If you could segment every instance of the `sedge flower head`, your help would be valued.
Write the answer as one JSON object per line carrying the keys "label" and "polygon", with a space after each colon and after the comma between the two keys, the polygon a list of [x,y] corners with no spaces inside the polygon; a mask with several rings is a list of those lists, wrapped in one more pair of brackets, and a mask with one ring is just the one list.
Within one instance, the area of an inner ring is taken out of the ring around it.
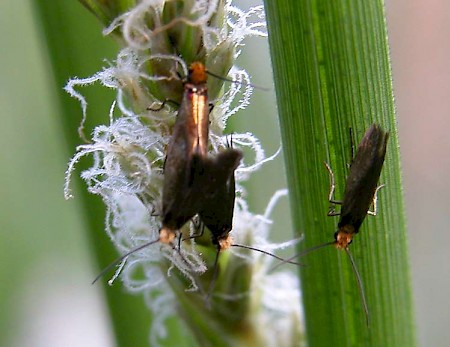
{"label": "sedge flower head", "polygon": [[[72,78],[64,89],[80,102],[83,116],[79,132],[85,143],[79,146],[68,167],[64,192],[66,198],[72,197],[70,182],[77,162],[86,155],[92,158],[92,167],[80,173],[90,193],[101,196],[106,206],[105,227],[107,235],[121,254],[125,254],[159,237],[162,209],[161,205],[165,155],[176,116],[176,106],[168,105],[157,109],[167,99],[179,104],[183,88],[182,80],[187,74],[189,64],[196,60],[201,60],[212,73],[236,81],[223,90],[224,82],[213,77],[208,78],[209,97],[214,106],[210,116],[209,142],[211,156],[225,149],[231,138],[223,133],[229,118],[248,105],[253,90],[249,75],[233,63],[243,48],[243,40],[250,36],[267,36],[263,8],[259,6],[243,11],[234,6],[231,1],[209,0],[187,0],[179,7],[179,1],[144,0],[110,21],[103,34],[118,37],[123,46],[116,59],[101,71],[88,78]],[[179,309],[177,298],[180,292],[175,290],[171,281],[175,276],[184,287],[181,292],[193,292],[201,296],[202,289],[201,278],[211,265],[204,258],[205,248],[193,237],[179,248],[157,242],[131,254],[121,261],[109,284],[119,278],[129,291],[143,294],[150,309],[155,312],[151,335],[153,346],[168,335],[163,322]],[[254,327],[275,318],[281,324],[273,324],[275,330],[260,331],[268,345],[291,345],[289,341],[281,341],[276,335],[281,335],[284,326],[288,331],[283,336],[293,336],[292,331],[299,330],[300,310],[298,305],[300,292],[295,277],[291,272],[270,272],[273,260],[257,252],[248,252],[230,247],[230,258],[248,264],[251,274],[247,292],[223,293],[219,284],[211,300],[237,300],[243,297],[251,298],[249,314],[255,316]],[[276,245],[269,241],[270,214],[276,201],[288,192],[276,192],[264,216],[251,213],[245,200],[246,193],[242,183],[280,152],[267,157],[258,139],[252,133],[232,133],[232,148],[243,150],[247,156],[235,172],[237,197],[234,212],[232,236],[236,243],[249,244],[270,252],[294,245],[298,240]],[[87,136],[84,121],[88,114],[88,104],[78,87],[98,83],[117,92],[111,107],[107,123],[94,128],[91,136]],[[183,232],[192,236],[198,232],[195,220],[183,226]],[[188,34],[190,47],[182,46]]]}

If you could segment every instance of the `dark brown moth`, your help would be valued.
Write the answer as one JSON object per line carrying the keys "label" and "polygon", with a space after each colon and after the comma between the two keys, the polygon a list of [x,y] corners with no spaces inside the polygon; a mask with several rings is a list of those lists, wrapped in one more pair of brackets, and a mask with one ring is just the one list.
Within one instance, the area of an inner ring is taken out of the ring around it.
{"label": "dark brown moth", "polygon": [[[334,205],[341,205],[341,209],[338,213],[332,209],[328,212],[329,216],[340,216],[338,224],[338,228],[334,235],[334,241],[324,243],[306,250],[297,256],[302,256],[316,250],[330,245],[334,245],[338,249],[344,250],[348,256],[357,281],[366,317],[367,326],[369,323],[369,312],[365,296],[361,278],[349,249],[354,237],[358,232],[367,214],[376,215],[377,191],[384,185],[378,186],[378,182],[384,161],[389,133],[382,130],[379,125],[373,124],[366,132],[358,146],[356,154],[351,164],[349,174],[346,181],[343,201],[338,201],[333,199],[335,185],[333,172],[328,164],[325,164],[330,174],[331,186],[329,194],[329,201]],[[373,203],[374,211],[369,210]]]}
{"label": "dark brown moth", "polygon": [[206,68],[200,61],[191,64],[188,75],[184,84],[184,90],[182,100],[173,129],[172,136],[168,146],[164,168],[164,177],[162,199],[162,227],[159,232],[159,238],[146,243],[128,252],[115,260],[97,276],[96,281],[115,265],[130,255],[158,242],[166,244],[172,244],[179,229],[199,212],[202,202],[201,197],[206,186],[204,183],[207,179],[208,175],[203,164],[204,158],[207,158],[209,123],[209,108],[206,81]]}
{"label": "dark brown moth", "polygon": [[[353,258],[348,247],[359,230],[367,214],[376,215],[377,201],[377,191],[384,186],[378,186],[378,183],[385,157],[387,144],[389,133],[382,130],[377,124],[373,124],[366,132],[358,147],[356,154],[351,165],[344,192],[344,199],[341,203],[332,199],[334,191],[334,177],[329,166],[327,165],[332,182],[329,197],[330,202],[342,205],[339,214],[332,210],[327,214],[331,216],[339,215],[338,229],[334,235],[335,241],[331,244],[334,244],[336,248],[345,250],[348,256],[357,280],[366,318],[367,325],[369,325],[369,311],[363,287],[363,283]],[[373,211],[368,210],[373,203]]]}
{"label": "dark brown moth", "polygon": [[[341,215],[338,224],[338,229],[335,234],[335,244],[338,249],[347,249],[353,238],[358,232],[367,214],[376,215],[376,192],[383,186],[377,186],[384,161],[389,133],[382,131],[378,124],[373,124],[366,132],[358,147],[356,154],[351,165],[344,192],[344,200],[340,202],[335,201],[331,198],[334,192],[334,178],[331,171],[332,183],[329,202],[341,204],[341,209],[339,213],[331,211],[328,215]],[[375,211],[368,211],[372,203],[374,207]]]}
{"label": "dark brown moth", "polygon": [[[336,248],[345,250],[350,260],[359,288],[366,318],[367,325],[369,325],[369,310],[364,292],[363,284],[354,260],[350,252],[348,247],[359,230],[367,214],[376,215],[377,201],[377,192],[382,186],[378,186],[378,182],[386,153],[386,148],[389,137],[389,133],[383,131],[377,124],[373,124],[365,133],[359,145],[352,163],[350,167],[350,171],[345,186],[344,199],[341,203],[332,199],[334,191],[334,177],[332,172],[328,165],[327,165],[331,178],[331,187],[329,199],[331,203],[341,204],[341,209],[339,214],[332,210],[327,214],[331,216],[339,215],[338,229],[334,235],[334,244]],[[371,204],[373,204],[374,211],[369,210]]]}
{"label": "dark brown moth", "polygon": [[203,158],[207,158],[209,123],[209,106],[206,82],[206,68],[201,62],[191,64],[187,81],[184,86],[184,93],[168,148],[164,170],[164,177],[162,203],[162,227],[160,231],[160,241],[164,243],[172,242],[176,235],[176,231],[198,213],[202,202],[198,197],[202,197],[203,182],[207,174],[202,164]]}
{"label": "dark brown moth", "polygon": [[199,212],[200,221],[210,230],[212,237],[212,243],[216,246],[217,250],[216,257],[214,262],[212,280],[206,297],[207,303],[212,292],[218,273],[218,263],[220,252],[233,247],[243,248],[259,252],[285,262],[297,265],[300,264],[291,260],[286,260],[273,254],[263,250],[249,246],[234,243],[230,233],[233,227],[232,220],[233,222],[234,207],[236,194],[235,181],[235,172],[242,158],[242,153],[232,148],[228,148],[213,158],[205,160],[204,164],[210,174],[211,179],[207,186],[209,187],[203,197],[204,204]]}
{"label": "dark brown moth", "polygon": [[235,182],[234,173],[242,158],[242,153],[230,147],[211,158],[208,154],[209,113],[209,105],[206,82],[207,74],[205,66],[198,61],[190,65],[188,76],[184,85],[184,92],[171,139],[168,146],[164,169],[164,178],[162,200],[162,227],[159,233],[159,238],[142,245],[134,249],[117,259],[104,270],[94,281],[98,280],[105,272],[131,254],[158,242],[166,244],[172,244],[179,230],[198,213],[202,223],[208,227],[212,234],[212,243],[218,247],[217,260],[219,252],[232,246],[247,248],[261,252],[286,262],[297,264],[295,261],[285,260],[267,252],[244,245],[232,244],[232,240],[229,234],[232,229],[232,222],[235,198]]}
{"label": "dark brown moth", "polygon": [[228,235],[232,229],[232,223],[235,199],[235,171],[239,164],[242,158],[242,152],[229,148],[217,155],[216,157],[206,160],[204,164],[210,174],[211,179],[208,183],[208,189],[206,193],[202,198],[203,202],[202,206],[199,212],[200,219],[210,231],[212,235],[212,243],[220,250],[229,248],[231,245],[231,239]]}
{"label": "dark brown moth", "polygon": [[217,248],[216,258],[214,262],[212,280],[206,298],[207,305],[209,305],[209,298],[213,289],[217,275],[218,263],[219,255],[221,251],[229,248],[232,244],[232,239],[230,235],[234,210],[235,198],[235,171],[239,164],[242,158],[242,152],[229,148],[218,154],[213,158],[205,158],[204,164],[210,174],[210,180],[207,184],[208,188],[202,198],[203,202],[202,206],[199,212],[199,217],[202,224],[202,232],[205,225],[212,234],[212,242]]}
{"label": "dark brown moth", "polygon": [[239,164],[242,157],[242,152],[231,148],[228,148],[215,157],[208,160],[204,164],[210,174],[211,179],[206,186],[207,188],[203,197],[204,202],[199,212],[200,221],[210,230],[212,237],[212,242],[217,248],[218,253],[231,247],[245,248],[265,254],[282,261],[297,265],[299,265],[299,263],[281,258],[269,252],[249,246],[234,243],[230,233],[233,227],[232,223],[236,193],[235,188],[235,171]]}
{"label": "dark brown moth", "polygon": [[208,180],[204,180],[204,194],[201,198],[203,202],[199,212],[200,221],[210,230],[212,237],[212,243],[217,247],[218,253],[231,247],[240,247],[260,252],[286,262],[294,264],[299,263],[281,258],[273,254],[250,246],[237,244],[234,243],[230,234],[233,228],[232,224],[236,194],[235,181],[235,172],[243,156],[241,151],[231,148],[230,144],[228,148],[217,154],[215,157],[205,158],[201,161]]}
{"label": "dark brown moth", "polygon": [[214,157],[208,156],[209,113],[210,109],[207,88],[207,72],[203,63],[195,62],[190,65],[188,75],[184,84],[184,92],[168,147],[164,167],[164,177],[162,199],[162,226],[159,233],[159,238],[146,243],[130,251],[118,258],[100,273],[94,281],[95,282],[113,266],[132,254],[158,242],[166,244],[172,244],[179,230],[198,213],[203,222],[212,232],[213,243],[223,249],[228,248],[226,241],[231,230],[235,196],[234,172],[240,162],[242,155],[240,151],[230,148],[223,151]]}

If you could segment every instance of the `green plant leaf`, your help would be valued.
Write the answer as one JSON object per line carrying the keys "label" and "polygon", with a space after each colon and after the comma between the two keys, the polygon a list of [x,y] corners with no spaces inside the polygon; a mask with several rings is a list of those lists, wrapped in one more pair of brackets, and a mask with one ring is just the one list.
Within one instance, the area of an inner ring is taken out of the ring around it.
{"label": "green plant leaf", "polygon": [[[43,36],[47,45],[53,74],[55,81],[56,92],[60,99],[60,116],[63,130],[66,135],[69,152],[73,152],[81,142],[77,132],[80,121],[80,107],[78,102],[67,95],[62,89],[69,78],[75,76],[89,76],[99,70],[103,64],[103,60],[108,56],[112,57],[115,50],[112,40],[104,40],[101,36],[100,27],[93,17],[89,16],[79,3],[71,1],[59,2],[37,1],[34,3],[38,22],[43,30]],[[127,294],[119,284],[111,287],[106,285],[106,281],[102,281],[106,288],[105,292],[118,346],[133,346],[142,345],[142,341],[148,341],[149,330],[151,317],[142,297],[138,297]],[[104,219],[105,215],[104,204],[99,198],[88,193],[86,189],[75,190],[74,196],[83,202],[86,224],[90,227],[86,231],[91,242],[93,255],[97,263],[98,271],[117,257],[117,252],[104,234]],[[89,100],[96,100],[88,110],[88,132],[95,125],[106,120],[110,103],[114,96],[111,92],[102,88],[95,88],[85,91]],[[79,169],[83,169],[83,163],[80,163]],[[177,330],[173,328],[175,337]]]}
{"label": "green plant leaf", "polygon": [[332,240],[338,217],[327,217],[328,206],[329,176],[322,162],[328,162],[334,170],[336,185],[335,199],[341,199],[350,161],[351,142],[348,128],[352,128],[355,145],[359,142],[366,129],[373,123],[379,123],[384,130],[390,131],[387,155],[380,182],[387,185],[378,194],[379,215],[375,217],[368,216],[359,233],[350,247],[363,279],[371,317],[370,326],[366,327],[363,309],[356,282],[346,255],[330,247],[309,255],[301,260],[308,264],[301,269],[301,274],[308,346],[415,346],[415,337],[404,213],[400,164],[387,36],[383,1],[377,0],[364,1],[346,0],[329,1],[319,0],[265,0],[283,144],[285,152],[292,211],[297,232],[306,236],[302,249]]}

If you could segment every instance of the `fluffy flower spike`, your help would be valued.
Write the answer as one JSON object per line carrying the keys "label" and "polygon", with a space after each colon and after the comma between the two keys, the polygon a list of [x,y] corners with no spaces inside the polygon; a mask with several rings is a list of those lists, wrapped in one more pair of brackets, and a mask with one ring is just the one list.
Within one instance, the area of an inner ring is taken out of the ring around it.
{"label": "fluffy flower spike", "polygon": [[[230,140],[223,132],[230,117],[248,105],[252,91],[249,75],[244,71],[233,65],[243,46],[243,40],[250,36],[266,36],[263,7],[259,6],[243,11],[233,6],[231,0],[143,0],[118,13],[113,1],[92,0],[83,3],[105,23],[104,35],[113,35],[123,46],[116,59],[101,71],[88,78],[74,78],[67,83],[65,90],[80,101],[83,117],[79,132],[86,143],[79,146],[68,167],[64,192],[66,198],[72,197],[69,183],[77,161],[86,156],[92,157],[92,166],[81,173],[90,193],[100,195],[107,207],[105,222],[107,235],[122,255],[160,237],[162,188],[165,156],[183,89],[183,81],[187,74],[187,67],[194,61],[200,61],[213,73],[239,83],[226,83],[228,89],[223,91],[224,80],[208,77],[208,94],[215,107],[210,115],[209,147],[211,156],[225,149]],[[121,262],[109,283],[119,278],[129,291],[143,294],[150,309],[155,312],[150,336],[152,347],[166,337],[165,320],[176,313],[192,318],[185,321],[202,341],[214,341],[220,336],[221,344],[236,345],[248,340],[239,323],[246,320],[250,332],[264,345],[292,346],[297,344],[280,336],[298,336],[300,313],[298,305],[299,289],[292,273],[268,274],[271,259],[247,250],[236,251],[232,247],[220,255],[220,274],[213,294],[210,310],[205,303],[205,288],[209,288],[216,249],[211,244],[209,235],[198,236],[198,221],[186,223],[178,235],[187,241],[178,248],[178,240],[168,244],[158,242],[130,254]],[[252,245],[271,252],[295,244],[298,240],[275,245],[269,241],[270,213],[278,198],[285,195],[287,191],[277,192],[264,215],[255,215],[248,210],[242,182],[279,152],[267,158],[259,141],[250,133],[232,134],[232,148],[254,151],[238,168],[235,175],[237,195],[234,212],[232,236],[237,243]],[[89,139],[83,128],[89,105],[77,88],[96,82],[116,91],[116,99],[112,102],[108,124],[95,126]],[[281,324],[271,324],[275,330],[258,328],[274,318]]]}

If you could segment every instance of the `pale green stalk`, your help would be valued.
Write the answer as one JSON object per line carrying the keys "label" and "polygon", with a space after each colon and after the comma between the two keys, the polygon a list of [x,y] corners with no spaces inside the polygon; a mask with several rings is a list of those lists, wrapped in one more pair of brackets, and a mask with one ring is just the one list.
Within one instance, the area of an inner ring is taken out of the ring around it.
{"label": "pale green stalk", "polygon": [[[77,75],[88,75],[102,67],[104,57],[113,57],[114,48],[111,40],[104,40],[99,32],[99,27],[94,18],[87,18],[86,11],[78,2],[72,1],[58,2],[41,0],[35,2],[36,17],[42,29],[42,34],[47,45],[42,50],[48,49],[57,94],[60,98],[60,117],[67,141],[69,154],[81,142],[77,131],[80,121],[80,108],[78,102],[66,95],[62,89],[70,76]],[[104,281],[105,293],[118,346],[136,346],[147,340],[150,322],[150,315],[142,298],[130,295],[124,295],[123,290],[120,286],[108,287]],[[76,191],[76,196],[83,200],[84,214],[89,230],[86,231],[91,242],[92,253],[98,264],[97,272],[118,255],[113,246],[103,233],[105,209],[101,199],[88,193],[84,188]],[[90,110],[89,124],[94,124],[105,121],[105,115],[110,105],[110,99],[114,95],[105,89],[98,88],[92,95],[97,101]],[[80,169],[84,168],[81,163]]]}

